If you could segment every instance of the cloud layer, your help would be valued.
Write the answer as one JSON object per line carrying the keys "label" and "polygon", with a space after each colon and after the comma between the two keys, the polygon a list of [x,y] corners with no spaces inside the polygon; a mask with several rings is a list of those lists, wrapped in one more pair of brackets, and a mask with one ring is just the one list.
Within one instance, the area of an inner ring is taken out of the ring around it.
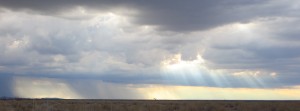
{"label": "cloud layer", "polygon": [[[208,0],[196,1],[174,1],[170,2],[152,1],[133,1],[127,0],[117,1],[75,1],[71,2],[58,0],[45,2],[32,0],[28,1],[11,1],[1,0],[0,5],[0,70],[1,90],[0,95],[9,96],[23,94],[14,92],[15,78],[50,78],[61,82],[65,85],[49,84],[62,89],[67,88],[80,94],[75,97],[92,98],[103,91],[90,91],[96,93],[85,93],[80,91],[85,90],[85,84],[95,88],[109,86],[105,83],[123,84],[126,90],[128,84],[148,84],[171,85],[200,86],[227,88],[285,88],[298,86],[300,63],[299,28],[295,27],[299,24],[299,3],[295,1],[286,2],[282,0],[268,1],[256,1],[246,2],[230,0],[224,1],[214,1]],[[103,81],[102,85],[94,85],[88,81]],[[34,86],[29,82],[27,87]],[[128,90],[128,94],[136,95]]]}

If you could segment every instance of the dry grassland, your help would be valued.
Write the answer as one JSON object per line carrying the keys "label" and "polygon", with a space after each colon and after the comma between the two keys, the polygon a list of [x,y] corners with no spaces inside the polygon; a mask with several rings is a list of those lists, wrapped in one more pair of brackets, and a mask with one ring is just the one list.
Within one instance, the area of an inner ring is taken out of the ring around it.
{"label": "dry grassland", "polygon": [[63,100],[65,99],[58,100],[54,100],[36,99],[32,100],[29,99],[25,100],[0,100],[0,111],[300,111],[300,101],[220,101],[205,100],[193,101],[184,101],[186,100],[178,101],[174,100],[170,101],[164,100]]}

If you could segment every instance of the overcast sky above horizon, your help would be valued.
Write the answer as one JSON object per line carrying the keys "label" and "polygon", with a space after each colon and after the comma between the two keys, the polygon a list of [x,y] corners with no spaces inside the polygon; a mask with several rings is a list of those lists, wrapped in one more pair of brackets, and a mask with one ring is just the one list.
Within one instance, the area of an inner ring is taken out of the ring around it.
{"label": "overcast sky above horizon", "polygon": [[42,1],[38,0],[0,0],[0,96],[37,97],[81,98],[126,99],[149,99],[153,98],[164,99],[300,99],[300,26],[300,2],[293,0],[189,0],[96,0],[75,1],[61,0]]}

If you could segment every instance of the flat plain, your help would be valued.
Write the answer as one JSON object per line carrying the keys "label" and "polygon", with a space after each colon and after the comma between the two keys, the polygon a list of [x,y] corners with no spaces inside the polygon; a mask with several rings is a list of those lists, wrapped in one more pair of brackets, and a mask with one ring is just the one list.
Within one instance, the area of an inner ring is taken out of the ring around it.
{"label": "flat plain", "polygon": [[300,101],[271,101],[237,100],[114,100],[82,99],[80,100],[72,99],[15,99],[10,99],[6,100],[0,100],[0,111],[300,111]]}

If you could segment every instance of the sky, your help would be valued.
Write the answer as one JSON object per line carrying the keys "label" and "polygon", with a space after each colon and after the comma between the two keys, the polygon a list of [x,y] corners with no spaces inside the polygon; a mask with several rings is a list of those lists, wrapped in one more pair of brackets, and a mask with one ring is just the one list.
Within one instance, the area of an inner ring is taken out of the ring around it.
{"label": "sky", "polygon": [[48,1],[34,0],[0,0],[0,97],[48,98],[85,99],[155,99],[230,100],[300,100],[300,32],[300,2],[296,0],[166,0],[72,0],[52,0]]}

